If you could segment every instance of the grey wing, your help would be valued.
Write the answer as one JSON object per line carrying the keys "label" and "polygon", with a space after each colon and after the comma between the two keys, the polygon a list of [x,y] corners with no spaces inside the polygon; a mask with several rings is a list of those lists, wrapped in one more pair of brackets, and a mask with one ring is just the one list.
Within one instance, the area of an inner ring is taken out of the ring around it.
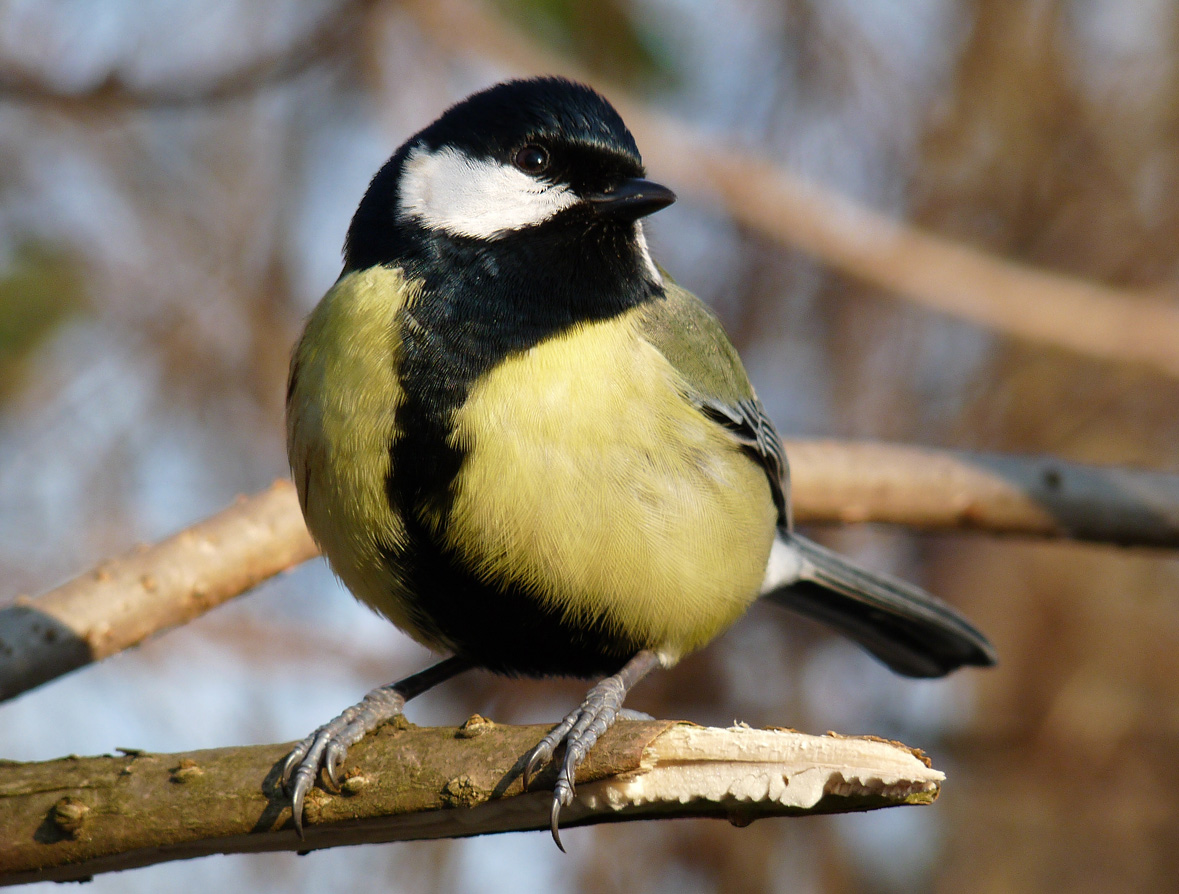
{"label": "grey wing", "polygon": [[779,517],[779,526],[789,532],[792,527],[789,469],[788,462],[781,439],[759,400],[755,396],[731,403],[713,399],[699,400],[698,405],[706,415],[726,428],[737,441],[751,452],[764,469],[768,478]]}

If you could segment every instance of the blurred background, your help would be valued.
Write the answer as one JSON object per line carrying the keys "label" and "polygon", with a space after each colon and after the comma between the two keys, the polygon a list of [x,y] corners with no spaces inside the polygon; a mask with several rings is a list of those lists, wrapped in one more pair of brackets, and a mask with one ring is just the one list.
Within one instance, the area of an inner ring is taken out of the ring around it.
{"label": "blurred background", "polygon": [[[169,534],[286,475],[282,404],[288,353],[306,314],[339,273],[344,229],[372,174],[401,141],[472,90],[560,61],[616,98],[628,97],[881,213],[1005,259],[1179,301],[1179,6],[1169,0],[508,0],[494,1],[290,0],[3,0],[0,4],[0,602],[47,589],[110,555]],[[733,826],[716,821],[647,822],[566,831],[567,857],[542,833],[289,854],[209,858],[96,878],[89,892],[253,891],[840,892],[1173,891],[1179,865],[1179,566],[1164,552],[859,528],[814,532],[864,561],[920,582],[964,610],[995,640],[1001,667],[934,682],[905,681],[818,628],[761,605],[711,648],[641,685],[628,704],[659,716],[883,735],[924,748],[950,777],[935,807]],[[1092,359],[925,310],[740,224],[716,201],[681,189],[681,201],[647,225],[656,258],[719,311],[783,434],[883,439],[1179,471],[1179,381],[1135,363]],[[352,600],[317,560],[163,638],[0,705],[0,757],[29,761],[127,747],[164,751],[298,739],[376,685],[422,668],[430,656]],[[509,681],[471,673],[412,703],[408,717],[419,724],[457,724],[475,710],[504,723],[554,721],[584,693],[581,681]]]}

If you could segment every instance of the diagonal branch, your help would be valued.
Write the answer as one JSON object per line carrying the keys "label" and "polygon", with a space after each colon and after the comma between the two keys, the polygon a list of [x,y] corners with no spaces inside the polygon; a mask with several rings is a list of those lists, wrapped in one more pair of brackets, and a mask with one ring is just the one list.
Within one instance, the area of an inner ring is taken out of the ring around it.
{"label": "diagonal branch", "polygon": [[[86,879],[94,874],[219,853],[295,851],[356,844],[548,828],[553,772],[541,776],[535,792],[523,793],[520,780],[522,757],[547,728],[501,726],[476,716],[457,730],[388,725],[352,748],[340,795],[314,788],[306,803],[306,841],[294,834],[289,807],[277,784],[278,766],[289,745],[226,748],[171,755],[142,753],[30,763],[0,762],[0,885]],[[601,739],[577,775],[577,799],[563,814],[565,827],[657,817],[720,817],[743,826],[761,817],[856,811],[934,801],[944,778],[919,751],[879,739],[810,736],[787,730],[713,729],[662,721],[620,722]]]}
{"label": "diagonal branch", "polygon": [[[807,251],[828,265],[916,303],[1002,332],[1109,361],[1138,363],[1172,377],[1179,377],[1179,308],[1174,289],[1149,291],[1115,287],[1005,259],[890,218],[820,186],[795,177],[767,157],[724,144],[629,97],[626,92],[549,53],[479,5],[463,0],[415,0],[402,4],[447,52],[472,52],[495,59],[521,74],[562,73],[605,86],[639,138],[653,169],[680,189],[694,190],[720,202],[735,219],[782,244]],[[376,0],[348,0],[297,43],[202,84],[130,85],[116,75],[84,92],[63,92],[38,75],[0,62],[0,98],[85,110],[103,106],[136,109],[209,105],[250,95],[272,84],[282,82],[329,58],[350,51]]]}
{"label": "diagonal branch", "polygon": [[1179,308],[1174,287],[1162,294],[1114,287],[1008,260],[890,218],[823,187],[798,178],[768,158],[723,143],[642,104],[617,85],[611,85],[546,50],[503,21],[483,5],[464,0],[414,0],[405,4],[426,32],[450,53],[472,53],[491,58],[522,75],[558,73],[592,82],[606,90],[633,131],[654,174],[679,190],[694,190],[718,201],[735,220],[786,246],[804,250],[830,266],[913,302],[1008,334],[1067,349],[1102,360],[1139,363],[1170,376],[1179,378]]}
{"label": "diagonal branch", "polygon": [[186,623],[269,578],[318,554],[303,521],[292,485],[280,481],[266,491],[241,500],[220,513],[153,546],[140,548],[105,562],[67,583],[36,598],[21,597],[0,609],[0,700],[6,699],[83,666],[134,646],[152,634]]}

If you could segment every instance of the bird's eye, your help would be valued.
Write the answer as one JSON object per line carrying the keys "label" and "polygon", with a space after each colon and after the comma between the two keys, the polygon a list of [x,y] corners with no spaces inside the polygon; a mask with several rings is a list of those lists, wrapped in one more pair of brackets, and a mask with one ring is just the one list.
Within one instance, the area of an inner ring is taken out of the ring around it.
{"label": "bird's eye", "polygon": [[549,155],[545,149],[537,145],[529,144],[520,149],[516,154],[513,160],[516,167],[527,174],[539,174],[545,170],[549,162]]}

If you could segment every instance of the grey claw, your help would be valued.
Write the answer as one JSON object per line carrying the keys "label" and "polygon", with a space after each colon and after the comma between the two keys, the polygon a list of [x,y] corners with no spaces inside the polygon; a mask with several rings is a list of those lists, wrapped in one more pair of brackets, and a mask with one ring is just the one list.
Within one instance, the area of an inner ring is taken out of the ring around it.
{"label": "grey claw", "polygon": [[556,845],[562,853],[567,853],[562,843],[559,833],[559,816],[562,804],[559,798],[554,795],[551,811],[551,822],[550,826],[553,839]]}
{"label": "grey claw", "polygon": [[292,774],[296,766],[299,764],[306,753],[306,739],[291,751],[284,764],[281,777],[281,783],[284,790],[289,790],[289,786]]}
{"label": "grey claw", "polygon": [[527,791],[531,786],[531,782],[535,777],[540,766],[550,758],[551,754],[548,753],[543,749],[544,741],[535,747],[530,754],[522,772],[522,781],[524,790]]}
{"label": "grey claw", "polygon": [[526,761],[523,774],[525,790],[542,761],[551,758],[560,742],[564,742],[566,750],[554,789],[550,820],[550,828],[555,843],[561,851],[565,851],[559,836],[559,818],[562,807],[571,805],[575,796],[575,779],[576,771],[602,734],[611,727],[618,715],[629,688],[654,668],[660,665],[660,660],[654,652],[642,650],[626,663],[618,673],[601,681],[590,689],[579,707],[570,713],[535,746]]}
{"label": "grey claw", "polygon": [[532,750],[527,760],[523,774],[523,784],[526,791],[529,787],[531,782],[540,767],[552,759],[556,749],[579,719],[582,710],[580,706],[579,708],[571,712],[538,743]]}
{"label": "grey claw", "polygon": [[297,779],[294,790],[291,794],[291,799],[293,814],[293,819],[296,832],[301,840],[305,840],[302,822],[304,799],[308,787],[301,785]]}
{"label": "grey claw", "polygon": [[578,742],[568,743],[563,765],[554,791],[568,790],[568,795],[562,799],[565,804],[571,803],[576,794],[575,779],[576,771],[584,759],[585,751],[578,747]]}
{"label": "grey claw", "polygon": [[323,764],[327,778],[334,788],[339,789],[340,783],[338,772],[341,764],[346,756],[346,749],[336,740],[332,740],[327,747]]}
{"label": "grey claw", "polygon": [[561,809],[572,804],[575,796],[575,787],[573,782],[572,773],[567,760],[561,772],[554,788],[551,812],[551,829],[554,840],[561,851],[565,852],[559,834],[559,817]]}
{"label": "grey claw", "polygon": [[294,825],[299,837],[303,840],[302,814],[305,797],[313,784],[315,771],[318,767],[318,761],[312,767],[307,755],[313,754],[321,729],[297,744],[284,762],[281,778],[282,787],[291,797]]}

